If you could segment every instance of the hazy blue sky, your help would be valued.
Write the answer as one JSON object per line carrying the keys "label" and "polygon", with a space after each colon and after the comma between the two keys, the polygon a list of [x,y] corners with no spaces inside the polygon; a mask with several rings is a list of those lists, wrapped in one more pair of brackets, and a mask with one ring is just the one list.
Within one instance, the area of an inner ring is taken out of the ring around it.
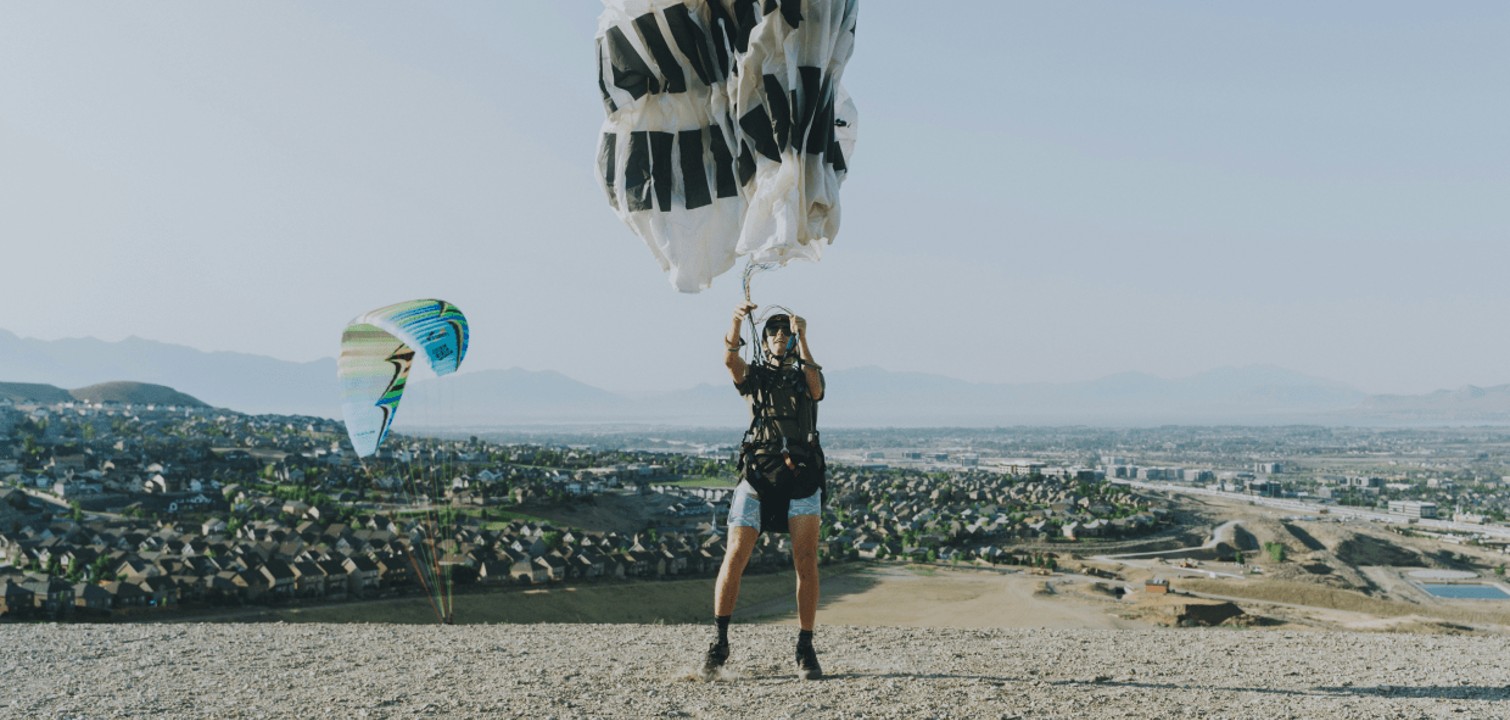
{"label": "hazy blue sky", "polygon": [[[1510,8],[1503,2],[914,2],[866,0],[845,82],[860,108],[860,140],[843,193],[844,227],[820,264],[794,265],[756,280],[756,301],[785,304],[810,317],[814,353],[829,368],[874,365],[992,382],[1075,381],[1136,369],[1171,378],[1227,365],[1273,364],[1386,393],[1510,382]],[[372,307],[414,297],[446,297],[471,316],[475,339],[467,367],[552,369],[615,391],[670,389],[723,378],[719,339],[741,291],[733,272],[699,295],[676,294],[644,245],[612,215],[596,182],[593,154],[602,117],[592,46],[600,4],[586,0],[453,2],[3,3],[0,13],[0,328],[35,338],[138,336],[205,349],[260,353],[297,361],[332,356],[345,320]]]}

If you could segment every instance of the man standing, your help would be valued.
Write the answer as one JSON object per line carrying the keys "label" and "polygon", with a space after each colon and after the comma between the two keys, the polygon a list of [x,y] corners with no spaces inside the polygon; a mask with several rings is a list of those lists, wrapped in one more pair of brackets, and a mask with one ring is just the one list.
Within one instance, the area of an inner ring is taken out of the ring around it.
{"label": "man standing", "polygon": [[824,395],[824,378],[809,349],[805,319],[795,315],[777,314],[768,317],[762,330],[764,361],[749,365],[740,355],[742,320],[757,307],[747,300],[736,308],[730,332],[725,338],[725,363],[740,394],[747,399],[751,413],[750,430],[745,434],[740,465],[740,481],[731,500],[726,554],[716,583],[714,600],[717,637],[706,653],[703,678],[712,678],[729,658],[728,627],[738,596],[741,578],[760,532],[789,532],[797,580],[796,595],[800,628],[795,656],[799,676],[809,680],[823,676],[812,641],[819,591],[817,552],[825,479],[824,464],[816,423],[816,407]]}

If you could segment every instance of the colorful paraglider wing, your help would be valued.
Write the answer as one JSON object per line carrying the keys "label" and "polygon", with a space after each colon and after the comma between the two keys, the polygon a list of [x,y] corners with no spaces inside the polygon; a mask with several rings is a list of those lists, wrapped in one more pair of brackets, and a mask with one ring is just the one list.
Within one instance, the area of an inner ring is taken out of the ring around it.
{"label": "colorful paraglider wing", "polygon": [[739,254],[754,254],[758,260],[782,263],[794,258],[818,259],[820,241],[831,241],[838,229],[838,191],[854,136],[836,137],[836,128],[854,128],[854,110],[839,84],[844,66],[852,52],[858,0],[605,0],[597,40],[600,88],[606,113],[598,155],[599,171],[612,209],[646,242],[678,291],[695,292],[710,286],[713,278],[731,268]]}
{"label": "colorful paraglider wing", "polygon": [[397,411],[417,351],[437,376],[453,373],[459,366],[467,350],[469,331],[465,317],[455,306],[440,300],[416,300],[380,308],[352,320],[343,333],[338,369],[341,386],[343,415],[352,444],[359,457],[372,456],[385,437]]}

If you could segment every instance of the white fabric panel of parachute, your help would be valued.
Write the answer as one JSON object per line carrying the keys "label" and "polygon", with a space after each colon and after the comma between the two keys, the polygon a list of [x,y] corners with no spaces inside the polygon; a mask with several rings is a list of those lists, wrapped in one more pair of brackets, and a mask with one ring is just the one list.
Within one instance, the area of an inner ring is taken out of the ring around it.
{"label": "white fabric panel of parachute", "polygon": [[854,144],[857,112],[841,86],[842,72],[853,50],[858,0],[605,0],[597,38],[599,82],[607,115],[599,144],[598,169],[613,210],[648,245],[678,291],[695,292],[707,288],[743,254],[756,263],[784,263],[793,259],[818,260],[823,242],[832,242],[839,225],[839,191]]}
{"label": "white fabric panel of parachute", "polygon": [[352,320],[343,332],[338,367],[342,398],[342,412],[353,448],[360,458],[372,455],[386,436],[395,417],[417,349],[438,377],[457,371],[466,353],[469,340],[469,328],[465,317],[457,307],[441,300],[423,299],[399,303],[368,312]]}

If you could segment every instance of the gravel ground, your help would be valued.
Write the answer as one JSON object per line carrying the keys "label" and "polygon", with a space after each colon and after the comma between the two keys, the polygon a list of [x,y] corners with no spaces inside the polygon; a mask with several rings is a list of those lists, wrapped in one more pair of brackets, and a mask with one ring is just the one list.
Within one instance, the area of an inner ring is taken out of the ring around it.
{"label": "gravel ground", "polygon": [[797,681],[790,664],[795,628],[781,625],[736,625],[731,631],[734,655],[724,675],[709,683],[693,679],[712,626],[586,625],[423,626],[283,624],[76,625],[0,624],[0,718],[585,718],[589,717],[756,718],[821,717],[866,718],[1510,718],[1510,671],[1502,637],[1293,632],[1274,630],[975,630],[820,626],[816,643],[828,677],[819,681]]}

